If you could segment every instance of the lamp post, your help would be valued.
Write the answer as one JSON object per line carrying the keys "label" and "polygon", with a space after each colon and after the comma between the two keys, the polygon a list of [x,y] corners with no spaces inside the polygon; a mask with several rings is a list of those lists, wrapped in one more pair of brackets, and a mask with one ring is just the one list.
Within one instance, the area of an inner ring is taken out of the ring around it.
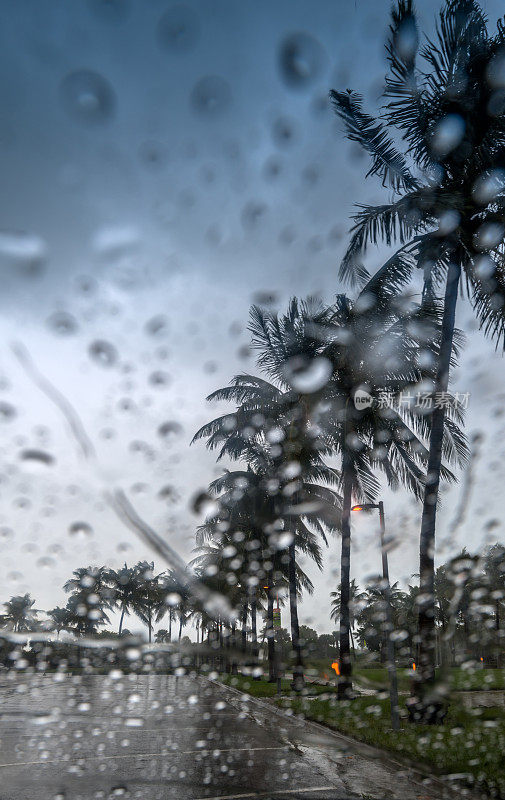
{"label": "lamp post", "polygon": [[382,565],[385,603],[386,605],[386,627],[387,665],[389,678],[390,690],[391,718],[393,731],[399,730],[399,711],[397,677],[395,658],[395,652],[394,643],[391,635],[393,628],[391,594],[388,563],[388,557],[385,542],[385,524],[384,505],[382,500],[376,504],[368,503],[366,504],[353,506],[351,511],[369,511],[377,509],[379,511],[380,531],[380,541],[382,560]]}

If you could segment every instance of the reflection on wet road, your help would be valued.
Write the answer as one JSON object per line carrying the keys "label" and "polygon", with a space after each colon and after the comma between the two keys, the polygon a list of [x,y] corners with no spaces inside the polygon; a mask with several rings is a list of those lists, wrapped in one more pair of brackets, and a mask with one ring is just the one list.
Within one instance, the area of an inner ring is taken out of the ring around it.
{"label": "reflection on wet road", "polygon": [[324,731],[316,735],[301,724],[248,701],[242,696],[201,678],[152,675],[124,676],[113,672],[106,676],[27,676],[26,680],[3,678],[0,684],[1,709],[0,728],[0,800],[83,800],[121,797],[148,800],[197,800],[205,798],[233,800],[255,798],[325,800],[358,797],[430,797],[426,789],[377,762],[364,758]]}

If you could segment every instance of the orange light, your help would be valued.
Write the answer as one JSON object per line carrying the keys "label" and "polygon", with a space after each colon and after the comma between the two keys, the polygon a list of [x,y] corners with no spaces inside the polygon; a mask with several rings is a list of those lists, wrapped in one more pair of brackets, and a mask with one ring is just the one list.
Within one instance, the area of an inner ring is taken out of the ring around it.
{"label": "orange light", "polygon": [[413,662],[412,667],[413,671],[416,671],[416,666],[415,662]]}
{"label": "orange light", "polygon": [[483,662],[483,657],[480,657],[480,661]]}
{"label": "orange light", "polygon": [[340,668],[339,663],[338,661],[334,661],[331,666],[334,670],[337,676],[340,676]]}
{"label": "orange light", "polygon": [[323,676],[325,680],[328,680],[328,676],[324,671]]}
{"label": "orange light", "polygon": [[355,511],[359,511],[363,510],[361,506],[356,506],[351,510]]}

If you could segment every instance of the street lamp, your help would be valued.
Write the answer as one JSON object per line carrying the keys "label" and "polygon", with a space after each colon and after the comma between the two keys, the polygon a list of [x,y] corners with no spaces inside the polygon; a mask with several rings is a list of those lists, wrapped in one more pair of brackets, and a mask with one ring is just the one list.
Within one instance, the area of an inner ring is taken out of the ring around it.
{"label": "street lamp", "polygon": [[350,511],[371,511],[376,509],[379,511],[380,529],[380,542],[382,558],[383,580],[386,605],[386,631],[387,657],[388,662],[387,667],[389,676],[391,712],[392,727],[395,731],[399,729],[399,715],[398,692],[394,642],[391,637],[393,628],[391,594],[389,577],[388,560],[387,550],[385,544],[385,524],[384,505],[381,500],[377,504],[369,503],[353,506]]}

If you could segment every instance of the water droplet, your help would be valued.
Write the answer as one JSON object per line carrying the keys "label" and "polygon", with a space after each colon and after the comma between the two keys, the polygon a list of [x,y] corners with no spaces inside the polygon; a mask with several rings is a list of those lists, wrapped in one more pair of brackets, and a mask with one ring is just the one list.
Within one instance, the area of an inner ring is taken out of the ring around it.
{"label": "water droplet", "polygon": [[281,44],[279,57],[281,74],[287,85],[296,88],[305,88],[314,81],[321,69],[323,53],[320,43],[312,36],[304,32],[299,32],[286,37]]}
{"label": "water droplet", "polygon": [[140,238],[138,232],[135,228],[128,226],[119,226],[117,227],[108,227],[98,230],[93,238],[93,246],[95,250],[99,255],[108,259],[116,259],[129,254],[138,246]]}
{"label": "water droplet", "polygon": [[274,123],[272,129],[272,134],[275,144],[281,147],[285,147],[291,145],[295,138],[295,127],[292,121],[285,117],[279,117]]}
{"label": "water droplet", "polygon": [[162,48],[172,53],[177,54],[185,53],[191,50],[194,46],[198,38],[199,31],[198,20],[194,11],[189,7],[182,5],[178,5],[172,7],[163,14],[158,23],[157,30],[158,42]]}
{"label": "water droplet", "polygon": [[146,322],[145,327],[145,332],[152,336],[157,336],[167,332],[168,325],[168,321],[165,315],[156,315]]}
{"label": "water droplet", "polygon": [[55,459],[51,454],[42,450],[34,449],[24,449],[19,456],[21,461],[33,466],[46,466],[46,467],[54,465]]}
{"label": "water droplet", "polygon": [[197,514],[202,515],[205,517],[209,517],[216,514],[219,510],[219,503],[206,492],[200,492],[193,496],[191,503],[192,510]]}
{"label": "water droplet", "polygon": [[167,373],[163,371],[157,370],[150,374],[149,379],[149,383],[154,386],[158,388],[162,388],[168,386],[171,381],[171,376]]}
{"label": "water droplet", "polygon": [[35,274],[39,271],[47,256],[47,250],[46,243],[38,236],[24,232],[0,232],[0,259],[5,260],[13,266],[19,268],[30,274]]}
{"label": "water droplet", "polygon": [[247,229],[252,229],[256,228],[263,218],[267,209],[267,206],[261,202],[250,201],[245,204],[241,214],[241,219],[243,227]]}
{"label": "water droplet", "polygon": [[117,362],[118,354],[116,348],[111,344],[103,340],[95,340],[89,347],[88,351],[91,358],[102,366],[109,367],[113,366]]}
{"label": "water droplet", "polygon": [[87,523],[82,521],[78,521],[71,524],[68,530],[71,535],[90,536],[93,534],[93,529],[91,525]]}
{"label": "water droplet", "polygon": [[179,435],[183,433],[183,428],[178,422],[174,421],[168,421],[161,424],[158,428],[158,435],[165,439],[171,438]]}
{"label": "water droplet", "polygon": [[499,245],[503,240],[505,233],[505,227],[499,223],[490,223],[483,223],[478,229],[474,237],[474,243],[477,249],[482,250],[491,250]]}
{"label": "water droplet", "polygon": [[463,118],[457,114],[448,114],[438,121],[434,129],[430,142],[433,153],[436,157],[445,157],[460,144],[464,136],[466,126]]}
{"label": "water droplet", "polygon": [[0,421],[6,422],[11,420],[15,418],[17,413],[15,407],[8,403],[1,400],[0,405]]}
{"label": "water droplet", "polygon": [[100,74],[91,70],[84,69],[72,72],[65,76],[60,88],[63,107],[69,115],[79,122],[91,125],[104,123],[110,120],[114,114],[115,104],[115,93],[108,81]]}
{"label": "water droplet", "polygon": [[179,499],[179,495],[175,488],[167,485],[167,486],[161,488],[158,493],[158,498],[171,502],[177,502]]}
{"label": "water droplet", "polygon": [[326,385],[332,373],[332,366],[330,361],[323,357],[318,357],[311,359],[301,356],[297,356],[289,360],[285,367],[285,377],[289,384],[297,391],[306,394],[318,391]]}
{"label": "water droplet", "polygon": [[501,169],[494,169],[480,176],[475,183],[473,189],[473,196],[476,202],[486,205],[494,199],[505,187],[505,170]]}
{"label": "water droplet", "polygon": [[56,312],[50,316],[47,321],[48,326],[56,333],[60,335],[70,335],[75,333],[78,327],[76,319],[70,314],[66,312]]}
{"label": "water droplet", "polygon": [[231,91],[229,85],[226,80],[218,76],[206,76],[198,81],[195,85],[191,93],[191,102],[193,107],[197,113],[207,116],[217,116],[224,112],[231,103]]}

